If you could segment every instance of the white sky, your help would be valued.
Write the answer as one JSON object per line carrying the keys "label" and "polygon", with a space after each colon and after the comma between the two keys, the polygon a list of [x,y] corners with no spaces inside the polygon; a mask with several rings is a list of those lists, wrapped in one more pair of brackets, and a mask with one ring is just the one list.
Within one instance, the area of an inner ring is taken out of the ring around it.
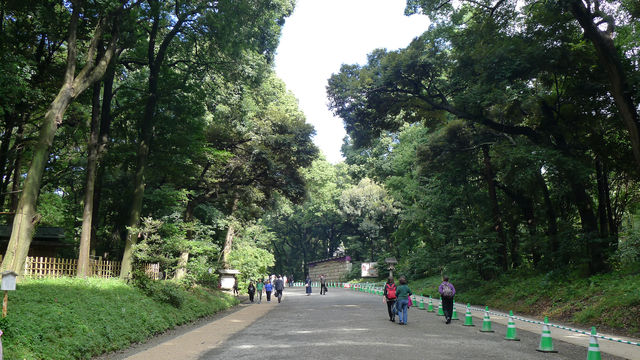
{"label": "white sky", "polygon": [[403,16],[406,0],[297,0],[294,13],[286,20],[276,57],[276,72],[298,99],[300,107],[316,130],[314,141],[324,154],[328,161],[335,164],[343,160],[340,150],[345,133],[342,120],[333,116],[327,107],[326,87],[328,78],[334,73],[338,72],[342,64],[366,64],[366,55],[378,48],[393,50],[406,47],[415,37],[423,33],[429,25],[428,19],[424,16],[415,15],[410,17]]}

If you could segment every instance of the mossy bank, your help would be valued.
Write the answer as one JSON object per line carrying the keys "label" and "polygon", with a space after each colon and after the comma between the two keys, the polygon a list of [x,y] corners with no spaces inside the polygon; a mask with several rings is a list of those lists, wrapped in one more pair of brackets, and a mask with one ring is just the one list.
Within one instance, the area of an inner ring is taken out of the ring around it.
{"label": "mossy bank", "polygon": [[16,291],[9,292],[8,316],[0,321],[0,328],[4,333],[2,340],[4,351],[4,359],[65,359],[89,359],[100,354],[128,347],[132,343],[140,342],[169,329],[221,311],[237,304],[238,300],[221,292],[201,287],[186,287],[167,281],[149,283],[143,289],[115,280],[61,278],[62,279],[27,280],[19,284]]}

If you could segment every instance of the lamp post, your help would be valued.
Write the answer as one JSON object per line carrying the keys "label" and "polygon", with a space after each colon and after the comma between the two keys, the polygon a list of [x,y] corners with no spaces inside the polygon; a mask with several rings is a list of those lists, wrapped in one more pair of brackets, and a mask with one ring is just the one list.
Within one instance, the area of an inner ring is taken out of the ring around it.
{"label": "lamp post", "polygon": [[395,264],[397,264],[397,260],[393,257],[385,259],[385,263],[389,264],[388,265],[389,271],[389,277],[392,278],[393,276],[393,271],[395,268]]}

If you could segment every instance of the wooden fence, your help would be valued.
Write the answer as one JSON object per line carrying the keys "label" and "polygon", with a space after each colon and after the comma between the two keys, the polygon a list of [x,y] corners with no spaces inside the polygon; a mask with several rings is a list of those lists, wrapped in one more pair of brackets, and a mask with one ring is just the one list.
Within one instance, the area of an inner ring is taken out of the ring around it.
{"label": "wooden fence", "polygon": [[[70,277],[76,276],[77,266],[77,259],[50,258],[40,257],[27,257],[25,264],[24,277],[37,278],[51,277],[55,278],[65,276]],[[99,258],[90,260],[89,265],[88,276],[104,278],[115,278],[120,276],[121,261],[106,261]],[[158,280],[160,277],[159,264],[144,264],[144,268],[147,275],[153,279]],[[0,254],[0,261],[3,259]]]}

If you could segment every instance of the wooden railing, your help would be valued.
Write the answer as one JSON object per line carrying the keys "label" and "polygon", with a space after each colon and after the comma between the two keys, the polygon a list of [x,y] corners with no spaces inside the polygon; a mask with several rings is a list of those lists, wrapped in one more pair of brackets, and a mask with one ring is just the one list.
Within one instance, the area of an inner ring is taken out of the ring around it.
{"label": "wooden railing", "polygon": [[[38,278],[52,277],[54,278],[66,276],[71,277],[76,275],[77,267],[77,259],[50,258],[44,257],[27,257],[23,274],[25,277]],[[120,276],[121,261],[106,261],[99,258],[90,260],[89,265],[88,276],[104,278],[115,278]],[[160,277],[159,264],[144,264],[145,273],[153,279],[158,280]],[[0,261],[3,259],[0,254]]]}

